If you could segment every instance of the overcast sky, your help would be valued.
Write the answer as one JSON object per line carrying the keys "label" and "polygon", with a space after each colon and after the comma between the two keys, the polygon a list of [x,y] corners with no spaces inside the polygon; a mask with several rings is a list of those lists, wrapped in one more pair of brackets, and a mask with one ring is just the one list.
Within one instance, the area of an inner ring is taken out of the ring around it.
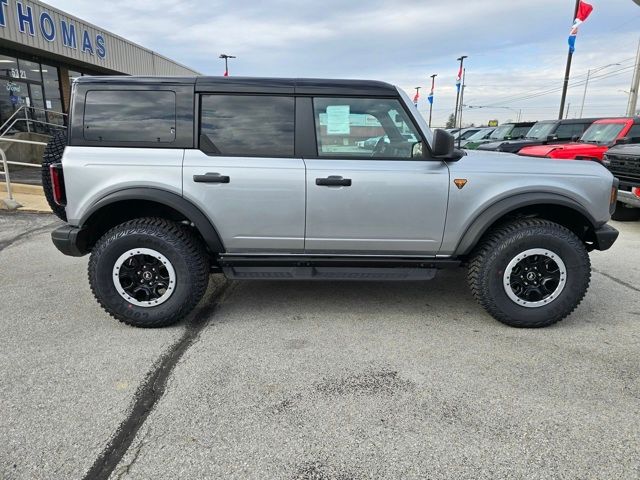
{"label": "overcast sky", "polygon": [[[465,122],[485,122],[490,119],[514,119],[522,108],[522,118],[534,120],[557,117],[568,39],[575,0],[459,0],[453,1],[431,0],[324,0],[318,1],[282,0],[113,0],[106,2],[88,2],[84,0],[48,0],[50,4],[171,58],[208,75],[220,75],[223,71],[222,61],[217,58],[220,53],[237,55],[230,65],[231,75],[298,77],[358,78],[377,79],[397,84],[413,95],[415,85],[424,87],[420,109],[427,117],[428,105],[426,98],[431,74],[438,73],[433,125],[442,125],[455,106],[456,57],[468,55],[465,105],[490,107],[464,110]],[[624,115],[628,97],[622,90],[629,90],[640,33],[640,7],[631,0],[590,0],[595,9],[588,21],[580,28],[572,72],[572,83],[577,83],[569,91],[570,117],[578,116],[587,70],[619,62],[596,73],[587,93],[584,116]]]}

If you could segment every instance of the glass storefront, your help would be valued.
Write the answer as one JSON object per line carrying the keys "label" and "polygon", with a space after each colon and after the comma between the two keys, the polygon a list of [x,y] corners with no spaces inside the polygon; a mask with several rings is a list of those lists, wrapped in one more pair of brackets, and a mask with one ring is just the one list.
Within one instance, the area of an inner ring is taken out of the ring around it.
{"label": "glass storefront", "polygon": [[[0,124],[4,124],[20,107],[31,107],[25,115],[19,115],[15,118],[24,118],[28,115],[30,119],[38,121],[32,124],[22,120],[15,123],[12,129],[19,131],[25,131],[29,130],[42,131],[46,129],[46,123],[63,124],[63,116],[54,113],[53,101],[57,101],[58,112],[61,111],[60,94],[58,79],[58,67],[43,66],[39,63],[6,55],[0,54]],[[45,82],[43,78],[45,69],[47,77]],[[56,85],[57,89],[47,88],[52,85]],[[51,94],[52,100],[48,99]]]}
{"label": "glass storefront", "polygon": [[[23,58],[17,52],[14,56],[9,50],[3,50],[0,54],[0,125],[4,125],[15,112],[22,107],[31,107],[26,109],[29,118],[38,122],[31,122],[27,125],[27,121],[21,120],[14,124],[11,130],[24,131],[45,131],[52,126],[46,124],[64,125],[66,119],[62,114],[65,110],[64,99],[70,95],[62,96],[62,84],[67,85],[67,79],[61,83],[61,73],[68,76],[70,86],[72,79],[89,74],[73,69],[61,68],[55,65],[38,61],[37,57]],[[16,118],[26,118],[21,112]]]}

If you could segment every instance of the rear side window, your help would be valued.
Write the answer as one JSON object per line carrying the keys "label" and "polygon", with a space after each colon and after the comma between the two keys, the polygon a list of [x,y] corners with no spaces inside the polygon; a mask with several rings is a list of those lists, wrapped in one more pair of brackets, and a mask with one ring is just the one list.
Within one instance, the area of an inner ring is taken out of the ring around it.
{"label": "rear side window", "polygon": [[176,137],[176,96],[174,91],[112,90],[93,90],[86,93],[83,132],[84,140],[113,143],[172,143]]}
{"label": "rear side window", "polygon": [[236,156],[291,157],[294,155],[294,135],[295,101],[293,97],[238,95],[203,95],[201,100],[200,139],[200,147],[206,154]]}
{"label": "rear side window", "polygon": [[531,128],[531,126],[515,126],[511,132],[509,137],[516,139],[526,136],[528,132]]}

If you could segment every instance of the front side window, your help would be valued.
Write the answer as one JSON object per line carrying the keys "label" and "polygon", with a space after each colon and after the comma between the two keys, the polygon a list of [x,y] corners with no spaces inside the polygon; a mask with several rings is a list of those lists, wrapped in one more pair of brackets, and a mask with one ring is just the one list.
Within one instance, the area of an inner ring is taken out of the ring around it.
{"label": "front side window", "polygon": [[294,137],[295,101],[293,97],[245,95],[203,95],[201,103],[200,139],[200,148],[208,154],[238,156],[289,157],[294,156]]}
{"label": "front side window", "polygon": [[532,139],[542,140],[546,140],[551,133],[555,124],[553,123],[548,123],[538,122],[527,132],[526,137]]}
{"label": "front side window", "polygon": [[625,137],[630,138],[632,143],[640,143],[640,125],[634,125],[629,131]]}
{"label": "front side window", "polygon": [[604,144],[612,143],[618,136],[625,126],[623,123],[593,123],[585,132],[581,138],[581,142]]}
{"label": "front side window", "polygon": [[135,142],[152,143],[170,143],[174,141],[176,136],[176,96],[174,91],[114,90],[95,90],[87,92],[85,101],[84,124],[84,139],[90,141],[117,143]]}
{"label": "front side window", "polygon": [[512,130],[515,127],[511,124],[506,124],[496,128],[490,136],[489,138],[493,140],[503,140],[507,138],[510,134]]}
{"label": "front side window", "polygon": [[525,137],[531,128],[530,126],[515,126],[509,135],[510,137],[511,138],[516,139]]}
{"label": "front side window", "polygon": [[411,159],[414,145],[421,140],[417,129],[397,99],[353,98],[315,98],[313,102],[318,153],[319,157],[367,158]]}

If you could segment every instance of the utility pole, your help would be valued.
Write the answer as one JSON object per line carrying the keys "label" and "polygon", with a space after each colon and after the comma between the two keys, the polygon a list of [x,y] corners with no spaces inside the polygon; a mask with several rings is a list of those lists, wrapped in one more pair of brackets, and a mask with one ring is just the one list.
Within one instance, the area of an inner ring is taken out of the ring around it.
{"label": "utility pole", "polygon": [[[563,119],[564,109],[566,100],[568,85],[570,77],[571,66],[573,54],[571,47],[568,53],[565,74],[562,93],[560,106],[558,119]],[[580,3],[580,0],[576,0],[574,15],[572,19],[572,24],[577,17]]]}
{"label": "utility pole", "polygon": [[634,73],[632,81],[631,89],[629,93],[629,101],[627,111],[627,117],[635,116],[638,111],[637,109],[638,97],[640,85],[640,42],[639,42]]}
{"label": "utility pole", "polygon": [[228,63],[228,59],[232,59],[236,58],[236,56],[225,54],[220,54],[219,58],[222,59],[224,59],[225,63],[225,69],[224,76],[227,77],[229,76]]}
{"label": "utility pole", "polygon": [[579,118],[583,118],[583,113],[586,97],[588,85],[590,79],[591,69],[589,69],[587,74],[585,86],[580,110]]}
{"label": "utility pole", "polygon": [[428,124],[431,129],[432,117],[433,105],[434,97],[435,81],[435,77],[437,77],[437,73],[430,76],[432,81],[431,84],[431,90],[429,96],[430,107],[429,114],[429,122]]}
{"label": "utility pole", "polygon": [[567,105],[566,113],[564,117],[566,119],[568,119],[570,107],[570,104],[571,106],[570,101]]}
{"label": "utility pole", "polygon": [[[458,86],[458,89],[456,99],[456,105],[454,115],[454,126],[457,125],[458,115],[458,111],[460,103],[460,100],[461,86]],[[460,63],[460,66],[458,76],[460,77],[460,81],[462,80],[464,59],[468,58],[468,56],[464,55],[466,56],[462,56],[457,59]]]}

